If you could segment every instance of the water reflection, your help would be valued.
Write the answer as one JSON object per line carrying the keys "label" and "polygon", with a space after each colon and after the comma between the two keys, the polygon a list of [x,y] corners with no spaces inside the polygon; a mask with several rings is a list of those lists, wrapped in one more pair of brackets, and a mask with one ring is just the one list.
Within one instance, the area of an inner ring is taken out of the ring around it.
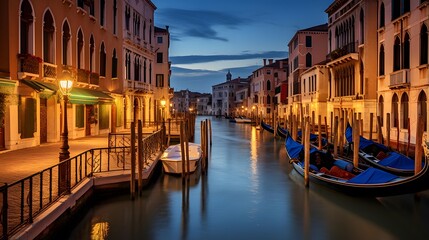
{"label": "water reflection", "polygon": [[[413,195],[375,199],[354,198],[334,191],[326,187],[311,183],[309,188],[304,187],[303,178],[293,170],[287,160],[283,141],[275,138],[265,131],[257,131],[253,126],[235,124],[224,120],[212,118],[213,140],[207,175],[193,175],[183,184],[181,178],[162,174],[155,183],[144,190],[141,197],[132,202],[127,194],[102,200],[87,213],[72,232],[58,239],[91,239],[94,223],[106,223],[107,227],[96,227],[107,231],[96,231],[107,234],[102,236],[109,239],[271,239],[429,239],[429,233],[429,194],[424,194],[416,201]],[[196,136],[200,136],[197,128]]]}
{"label": "water reflection", "polygon": [[98,222],[93,224],[91,234],[91,239],[94,240],[103,240],[107,239],[109,228],[109,223],[107,222]]}

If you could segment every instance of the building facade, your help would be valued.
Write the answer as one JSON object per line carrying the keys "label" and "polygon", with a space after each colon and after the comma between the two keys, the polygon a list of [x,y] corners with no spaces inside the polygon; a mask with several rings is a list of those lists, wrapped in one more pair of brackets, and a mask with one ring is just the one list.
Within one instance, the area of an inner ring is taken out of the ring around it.
{"label": "building facade", "polygon": [[236,106],[234,101],[236,100],[235,95],[237,90],[242,88],[249,84],[249,80],[238,77],[239,78],[232,79],[232,75],[229,70],[226,76],[226,82],[222,83],[212,86],[212,113],[217,116],[232,117],[235,113]]}
{"label": "building facade", "polygon": [[295,35],[291,39],[288,44],[289,54],[289,61],[288,68],[289,66],[288,97],[288,114],[300,115],[302,117],[304,116],[302,108],[302,91],[301,74],[307,69],[311,67],[315,64],[326,60],[326,55],[328,51],[327,41],[328,43],[328,23],[297,31]]}
{"label": "building facade", "polygon": [[[378,50],[378,69],[377,74],[378,78],[377,110],[377,115],[381,117],[383,135],[385,139],[390,133],[390,140],[395,147],[399,136],[399,142],[402,146],[407,143],[409,137],[412,144],[415,143],[418,116],[422,116],[424,121],[424,131],[427,131],[427,101],[429,72],[428,67],[429,62],[428,59],[428,26],[429,28],[428,14],[429,10],[428,1],[399,1],[386,0],[382,1],[378,1],[377,12],[378,10],[377,28],[378,38],[377,46]],[[408,126],[410,128],[411,137],[408,132]]]}
{"label": "building facade", "polygon": [[[67,114],[69,138],[75,138],[112,132],[125,129],[132,116],[126,112],[130,111],[131,94],[141,86],[130,77],[131,57],[130,50],[137,54],[144,52],[154,61],[155,52],[153,17],[153,12],[156,8],[150,0],[141,1],[111,0],[90,1],[76,0],[52,1],[44,0],[6,0],[0,2],[0,12],[1,18],[0,31],[10,33],[0,40],[0,49],[3,56],[0,60],[0,139],[0,149],[16,149],[39,145],[48,142],[58,142],[62,131],[64,102],[58,86],[60,80],[69,76],[74,82],[72,90],[68,94]],[[152,93],[151,109],[155,109],[156,98],[163,95]],[[147,73],[147,79],[158,71],[152,70],[152,74]],[[154,119],[155,114],[151,114],[147,119]],[[132,4],[142,4],[145,6],[137,6]]]}
{"label": "building facade", "polygon": [[[370,123],[370,113],[376,113],[377,82],[377,1],[365,0],[358,1],[354,0],[345,1],[343,0],[336,0],[325,10],[328,15],[329,27],[329,38],[328,43],[329,51],[327,63],[329,70],[329,90],[328,113],[330,123],[332,123],[331,117],[337,116],[346,118],[351,117],[351,113],[357,113],[363,120],[363,128],[364,134],[368,134]],[[375,127],[375,116],[373,119]]]}

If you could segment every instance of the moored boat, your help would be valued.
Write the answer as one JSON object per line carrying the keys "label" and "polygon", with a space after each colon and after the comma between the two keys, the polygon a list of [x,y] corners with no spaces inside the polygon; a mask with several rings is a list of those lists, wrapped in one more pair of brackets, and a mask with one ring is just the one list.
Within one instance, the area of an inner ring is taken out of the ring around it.
{"label": "moored boat", "polygon": [[[359,157],[367,163],[375,167],[394,174],[402,176],[409,176],[414,174],[415,161],[407,156],[398,152],[392,150],[385,146],[381,144],[365,138],[360,135],[359,150]],[[349,147],[352,142],[353,131],[350,125],[348,124],[345,134]]]}
{"label": "moored boat", "polygon": [[[311,182],[318,183],[347,194],[363,197],[380,197],[414,193],[428,189],[429,173],[428,163],[426,165],[427,155],[425,158],[425,164],[420,172],[412,176],[398,176],[376,168],[372,167],[365,169],[358,169],[346,163],[347,161],[335,159],[334,165],[347,170],[355,176],[347,179],[328,173],[322,171],[313,165],[315,156],[319,154],[324,157],[333,157],[329,153],[315,149],[317,148],[311,148],[310,153],[310,167],[309,178]],[[294,140],[288,135],[285,143],[286,151],[289,157],[291,163],[297,172],[304,176],[304,157],[303,159],[304,146]]]}
{"label": "moored boat", "polygon": [[261,127],[265,130],[266,130],[271,133],[274,133],[274,128],[270,125],[262,121],[261,122]]}
{"label": "moored boat", "polygon": [[236,117],[235,120],[236,123],[251,123],[251,119],[243,117]]}
{"label": "moored boat", "polygon": [[[178,174],[182,174],[182,155],[180,143],[175,145],[170,145],[163,153],[160,159],[162,161],[164,172],[169,173]],[[194,172],[197,168],[200,161],[202,157],[202,150],[200,145],[195,143],[189,143],[189,158],[190,172]],[[187,166],[185,161],[185,173],[187,170]]]}

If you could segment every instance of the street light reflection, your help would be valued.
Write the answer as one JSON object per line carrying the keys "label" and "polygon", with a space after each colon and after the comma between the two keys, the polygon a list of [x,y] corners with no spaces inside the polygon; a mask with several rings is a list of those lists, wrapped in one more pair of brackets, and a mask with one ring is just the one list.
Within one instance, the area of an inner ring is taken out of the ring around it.
{"label": "street light reflection", "polygon": [[107,222],[100,222],[93,224],[91,231],[91,239],[93,239],[102,240],[107,239],[109,230],[109,223]]}

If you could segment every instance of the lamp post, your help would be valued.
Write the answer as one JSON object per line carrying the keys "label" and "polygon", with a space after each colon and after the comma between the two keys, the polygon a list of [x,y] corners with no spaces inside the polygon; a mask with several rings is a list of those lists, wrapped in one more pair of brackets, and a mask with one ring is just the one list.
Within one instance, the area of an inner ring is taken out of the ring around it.
{"label": "lamp post", "polygon": [[[60,148],[59,159],[60,163],[70,158],[69,148],[68,141],[68,131],[67,116],[67,112],[68,96],[73,86],[73,79],[70,72],[64,69],[61,77],[58,81],[59,89],[63,97],[64,102],[63,107],[64,107],[63,116],[63,131],[61,134],[61,140],[62,144]],[[70,162],[66,162],[59,165],[59,194],[64,192],[69,193],[70,191],[70,180],[71,182],[70,173]]]}
{"label": "lamp post", "polygon": [[164,97],[162,97],[162,99],[160,101],[162,112],[161,111],[162,119],[162,123],[164,127],[165,115],[164,117],[165,113],[164,112],[166,104],[166,101]]}

